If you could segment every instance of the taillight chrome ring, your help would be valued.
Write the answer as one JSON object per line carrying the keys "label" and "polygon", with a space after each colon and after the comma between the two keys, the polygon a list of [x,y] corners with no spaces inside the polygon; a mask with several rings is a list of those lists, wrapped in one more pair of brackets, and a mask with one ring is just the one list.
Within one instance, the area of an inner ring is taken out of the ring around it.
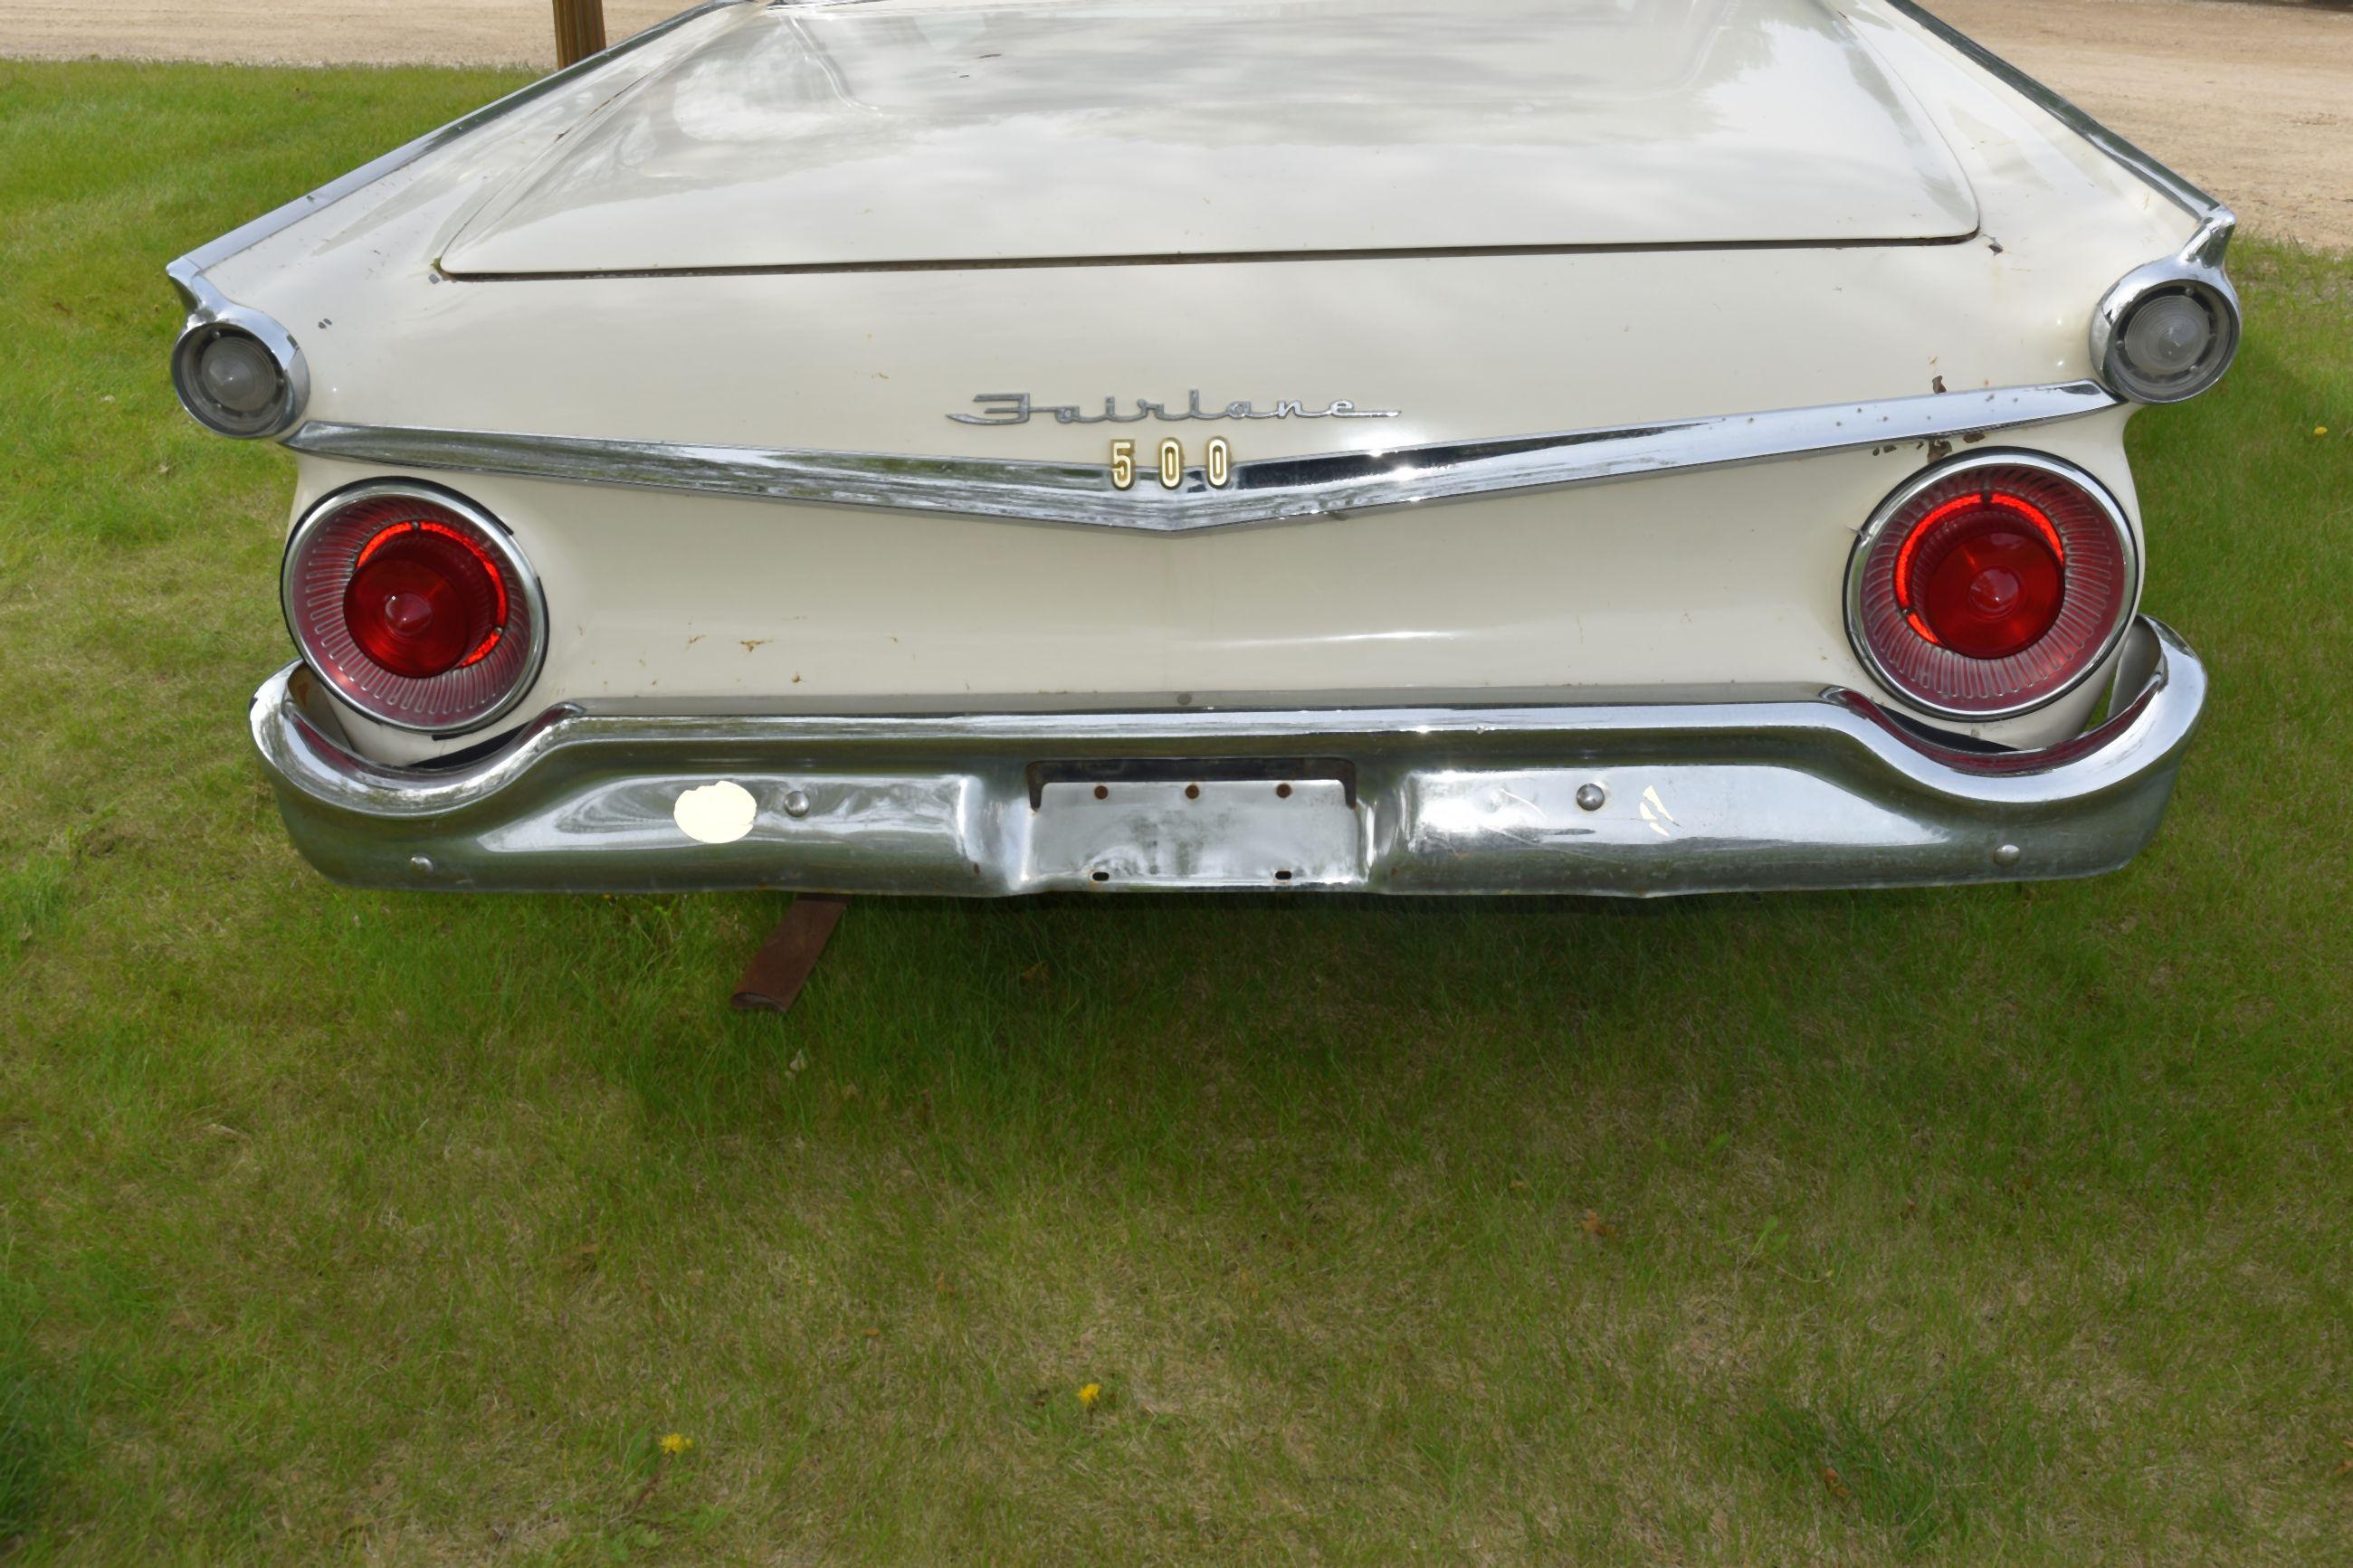
{"label": "taillight chrome ring", "polygon": [[[2082,468],[2046,454],[2012,448],[1972,453],[1921,470],[1884,498],[1859,533],[1850,555],[1844,587],[1848,637],[1858,658],[1879,684],[1912,709],[1938,717],[1974,722],[2011,718],[2046,707],[2075,689],[2105,665],[2129,627],[2139,593],[2140,554],[2129,520],[2108,489]],[[1905,546],[1955,496],[1965,496],[1981,483],[1989,501],[1999,496],[2026,500],[2026,526],[2047,531],[2063,564],[2065,596],[2052,622],[2032,644],[1998,658],[1971,658],[1942,645],[1905,594]]]}
{"label": "taillight chrome ring", "polygon": [[[2171,404],[2197,396],[2221,381],[2241,346],[2242,311],[2236,290],[2218,266],[2190,258],[2178,258],[2138,268],[2114,285],[2094,308],[2090,329],[2091,363],[2101,381],[2116,395],[2141,404]],[[2185,356],[2178,363],[2146,363],[2138,349]]]}
{"label": "taillight chrome ring", "polygon": [[270,315],[228,301],[200,277],[175,278],[191,312],[170,356],[170,373],[175,392],[191,417],[215,432],[238,440],[283,436],[300,422],[311,391],[306,358],[291,334]]}
{"label": "taillight chrome ring", "polygon": [[[432,734],[461,733],[485,727],[512,709],[534,684],[544,659],[548,622],[539,577],[504,525],[476,503],[442,487],[406,479],[361,482],[323,497],[306,512],[290,535],[281,571],[281,605],[290,632],[307,663],[342,700],[369,718],[396,729]],[[360,564],[391,535],[420,527],[455,541],[496,575],[495,634],[450,668],[422,677],[399,673],[372,658],[350,623],[347,605]]]}

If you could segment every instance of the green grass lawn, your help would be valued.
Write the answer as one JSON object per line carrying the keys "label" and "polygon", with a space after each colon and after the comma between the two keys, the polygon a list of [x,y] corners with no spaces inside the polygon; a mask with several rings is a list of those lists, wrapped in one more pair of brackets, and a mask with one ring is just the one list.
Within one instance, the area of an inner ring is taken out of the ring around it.
{"label": "green grass lawn", "polygon": [[176,409],[162,372],[179,311],[159,271],[167,258],[512,84],[492,74],[0,65],[0,1553],[30,1562],[1233,1559],[2346,1563],[2353,1554],[2353,263],[2247,243],[2237,260],[2252,334],[2224,389],[2133,428],[2152,552],[2149,602],[2210,659],[2215,695],[2165,832],[2128,871],[2090,883],[1898,894],[1725,898],[1658,905],[1260,900],[859,903],[789,1020],[731,1016],[723,992],[781,907],[776,897],[468,900],[337,890],[291,854],[242,733],[247,695],[288,653],[275,601],[288,459],[203,435]]}

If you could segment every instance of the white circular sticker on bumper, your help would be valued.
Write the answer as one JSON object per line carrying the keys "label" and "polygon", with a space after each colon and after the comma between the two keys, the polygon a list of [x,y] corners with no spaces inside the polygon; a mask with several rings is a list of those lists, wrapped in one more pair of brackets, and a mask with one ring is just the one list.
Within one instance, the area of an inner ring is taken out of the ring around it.
{"label": "white circular sticker on bumper", "polygon": [[680,829],[694,840],[714,845],[736,842],[751,833],[758,805],[752,793],[730,780],[686,790],[677,798],[673,816]]}

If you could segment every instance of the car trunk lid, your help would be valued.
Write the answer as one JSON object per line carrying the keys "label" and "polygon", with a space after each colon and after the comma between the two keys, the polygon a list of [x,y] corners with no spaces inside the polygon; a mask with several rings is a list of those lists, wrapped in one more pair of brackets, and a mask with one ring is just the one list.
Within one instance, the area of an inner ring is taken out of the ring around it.
{"label": "car trunk lid", "polygon": [[628,88],[487,198],[443,249],[444,269],[463,276],[867,268],[1574,248],[1936,242],[1973,234],[1978,205],[1954,155],[1907,91],[1839,16],[1811,0],[1676,0],[1670,4],[1328,0],[1204,0],[1182,7],[1103,0],[872,0],[741,7],[697,49]]}

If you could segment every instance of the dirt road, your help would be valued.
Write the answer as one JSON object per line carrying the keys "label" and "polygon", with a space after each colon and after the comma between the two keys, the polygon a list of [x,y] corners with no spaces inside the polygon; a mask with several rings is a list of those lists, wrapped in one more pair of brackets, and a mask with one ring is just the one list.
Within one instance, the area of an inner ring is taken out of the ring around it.
{"label": "dirt road", "polygon": [[[2334,248],[2353,250],[2353,8],[2237,0],[1933,0],[1938,12],[2232,204],[2252,228]],[[308,63],[491,62],[552,64],[552,28],[547,0],[206,0],[201,4],[107,4],[100,0],[0,0],[0,53],[47,58],[87,55]],[[616,38],[671,13],[684,0],[606,0],[609,33]]]}
{"label": "dirt road", "polygon": [[2232,205],[2251,229],[2340,250],[2353,249],[2353,9],[2209,0],[1933,0],[1934,10]]}
{"label": "dirt road", "polygon": [[[87,56],[296,64],[528,64],[546,68],[554,66],[552,9],[547,0],[187,0],[187,4],[126,3],[122,0],[0,0],[0,54],[47,59]],[[691,0],[604,0],[608,37],[613,41],[678,12]]]}

